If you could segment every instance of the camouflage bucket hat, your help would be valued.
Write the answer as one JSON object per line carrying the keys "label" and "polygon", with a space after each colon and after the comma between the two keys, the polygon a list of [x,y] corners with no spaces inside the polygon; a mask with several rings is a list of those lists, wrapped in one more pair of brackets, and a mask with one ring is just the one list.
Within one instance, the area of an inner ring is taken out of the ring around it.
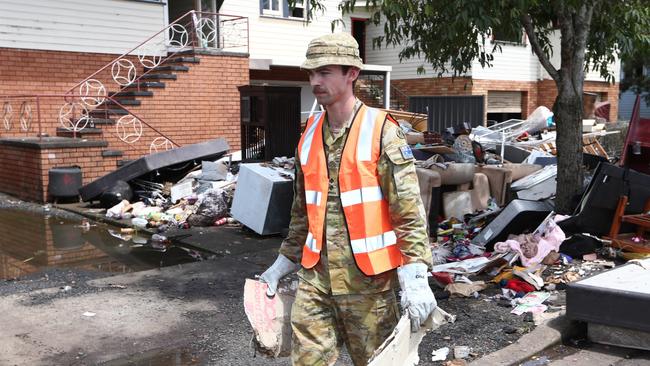
{"label": "camouflage bucket hat", "polygon": [[359,55],[359,47],[357,42],[350,34],[344,33],[336,33],[319,37],[314,39],[309,43],[306,54],[306,59],[300,68],[310,70],[329,65],[344,65],[353,66],[363,70],[363,63]]}

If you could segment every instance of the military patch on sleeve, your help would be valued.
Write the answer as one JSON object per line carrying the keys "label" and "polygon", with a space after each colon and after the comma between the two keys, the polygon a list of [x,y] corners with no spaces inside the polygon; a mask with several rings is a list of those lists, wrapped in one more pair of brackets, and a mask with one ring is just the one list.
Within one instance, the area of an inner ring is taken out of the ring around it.
{"label": "military patch on sleeve", "polygon": [[409,160],[414,159],[413,153],[410,147],[411,146],[405,145],[400,147],[400,151],[404,159]]}

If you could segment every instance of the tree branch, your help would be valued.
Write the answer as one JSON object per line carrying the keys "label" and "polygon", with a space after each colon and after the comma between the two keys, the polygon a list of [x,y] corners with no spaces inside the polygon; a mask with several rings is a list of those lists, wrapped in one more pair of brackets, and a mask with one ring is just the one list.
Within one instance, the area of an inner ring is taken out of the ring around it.
{"label": "tree branch", "polygon": [[558,72],[554,67],[547,56],[544,52],[541,46],[538,38],[534,30],[534,26],[531,19],[530,15],[527,13],[521,16],[521,21],[523,25],[533,50],[537,55],[540,62],[546,71],[547,71],[554,81],[559,82],[559,76]]}

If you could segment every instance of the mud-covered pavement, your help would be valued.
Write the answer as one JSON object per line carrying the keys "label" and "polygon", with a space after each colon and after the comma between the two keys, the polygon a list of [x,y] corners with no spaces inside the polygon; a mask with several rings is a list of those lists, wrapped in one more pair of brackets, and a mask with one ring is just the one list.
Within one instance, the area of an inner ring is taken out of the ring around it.
{"label": "mud-covered pavement", "polygon": [[[240,228],[216,227],[189,232],[193,234],[190,241],[203,242],[218,254],[207,260],[121,274],[70,267],[60,268],[45,267],[32,274],[0,280],[0,364],[17,365],[136,365],[141,364],[172,365],[289,365],[289,359],[270,360],[255,355],[250,346],[252,333],[242,307],[244,280],[262,272],[275,258],[281,239],[277,237],[263,238]],[[457,316],[457,321],[428,335],[420,346],[421,365],[434,365],[442,363],[431,362],[431,351],[443,347],[470,346],[473,359],[507,346],[533,327],[532,323],[509,313],[511,309],[483,299],[492,293],[488,290],[478,299],[441,298],[438,305]],[[337,364],[352,365],[345,352]],[[43,207],[18,204],[37,211]],[[81,219],[63,213],[70,219]]]}

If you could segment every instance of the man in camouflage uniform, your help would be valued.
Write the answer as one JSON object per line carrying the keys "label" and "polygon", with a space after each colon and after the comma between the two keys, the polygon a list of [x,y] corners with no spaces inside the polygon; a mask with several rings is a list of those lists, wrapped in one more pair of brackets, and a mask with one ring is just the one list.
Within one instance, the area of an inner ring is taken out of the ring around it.
{"label": "man in camouflage uniform", "polygon": [[[292,361],[294,365],[331,365],[337,360],[339,348],[344,342],[355,365],[366,365],[373,352],[390,334],[398,322],[399,312],[394,290],[399,280],[403,291],[402,304],[411,317],[413,330],[417,330],[435,306],[435,299],[427,283],[426,274],[431,265],[431,254],[424,213],[413,159],[401,129],[393,122],[385,121],[381,138],[382,150],[377,167],[381,190],[389,205],[390,219],[402,257],[403,267],[371,276],[365,275],[355,262],[339,192],[339,168],[349,129],[356,113],[364,104],[353,96],[353,83],[362,67],[357,43],[350,35],[339,33],[316,38],[309,45],[303,68],[309,70],[311,86],[318,101],[326,110],[326,119],[323,125],[323,139],[329,179],[323,245],[318,263],[311,269],[301,268],[298,272],[300,282],[291,316],[293,332]],[[291,221],[287,238],[283,241],[278,259],[260,278],[269,285],[268,294],[272,296],[281,277],[298,269],[308,231],[308,218],[305,201],[304,176],[296,153],[296,171]]]}

